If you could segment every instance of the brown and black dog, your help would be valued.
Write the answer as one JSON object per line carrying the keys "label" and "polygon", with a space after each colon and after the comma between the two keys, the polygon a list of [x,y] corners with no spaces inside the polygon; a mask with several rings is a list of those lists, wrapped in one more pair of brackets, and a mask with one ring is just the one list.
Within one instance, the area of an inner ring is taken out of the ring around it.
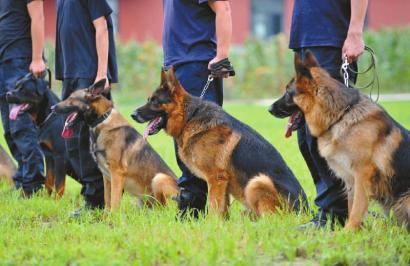
{"label": "brown and black dog", "polygon": [[104,177],[104,188],[106,208],[111,210],[119,208],[122,195],[124,189],[141,200],[146,196],[149,198],[143,202],[149,206],[155,203],[166,204],[168,198],[177,195],[178,191],[175,175],[162,159],[142,137],[113,106],[112,102],[102,95],[104,91],[105,79],[88,88],[76,91],[65,100],[54,106],[53,110],[59,113],[70,113],[66,125],[72,125],[78,117],[85,120],[90,129],[90,149]]}
{"label": "brown and black dog", "polygon": [[272,105],[270,111],[274,116],[282,118],[290,116],[287,132],[297,129],[301,121],[299,113],[303,113],[307,124],[313,136],[317,137],[319,152],[327,161],[330,168],[345,182],[349,206],[349,216],[345,229],[356,229],[360,227],[367,211],[369,198],[373,198],[379,201],[387,211],[392,209],[396,215],[399,222],[407,225],[410,231],[410,140],[409,131],[405,129],[394,120],[379,106],[369,98],[353,88],[347,88],[341,83],[333,78],[323,69],[319,65],[311,52],[307,51],[303,62],[296,54],[295,59],[296,76],[287,86],[285,95]]}
{"label": "brown and black dog", "polygon": [[208,202],[210,212],[224,216],[228,213],[229,199],[229,194],[231,194],[257,215],[262,215],[266,213],[274,213],[278,207],[296,210],[306,205],[306,197],[302,188],[297,180],[280,155],[269,142],[251,128],[226,113],[220,106],[188,94],[177,80],[172,68],[166,72],[162,71],[160,86],[149,99],[147,104],[137,109],[132,115],[133,119],[140,123],[150,121],[146,129],[145,136],[154,134],[163,128],[170,136],[174,137],[178,146],[179,155],[181,159],[193,173],[206,181],[208,185]]}

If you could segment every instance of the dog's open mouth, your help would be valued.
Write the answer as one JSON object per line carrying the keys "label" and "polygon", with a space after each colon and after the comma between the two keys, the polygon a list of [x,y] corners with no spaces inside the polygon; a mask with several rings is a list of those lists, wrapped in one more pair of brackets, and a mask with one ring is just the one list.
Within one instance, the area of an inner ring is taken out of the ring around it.
{"label": "dog's open mouth", "polygon": [[301,111],[294,111],[289,118],[286,128],[285,135],[286,138],[289,138],[292,134],[293,131],[297,130],[300,126],[302,121],[303,115]]}
{"label": "dog's open mouth", "polygon": [[161,130],[163,126],[164,118],[160,116],[155,118],[150,121],[144,131],[143,136],[144,140],[146,140],[147,139],[149,135],[153,135],[157,133]]}
{"label": "dog's open mouth", "polygon": [[23,113],[31,108],[31,105],[27,103],[22,103],[24,104],[13,104],[11,109],[9,115],[10,120],[16,120],[18,115],[19,115]]}
{"label": "dog's open mouth", "polygon": [[61,134],[62,138],[67,139],[72,137],[74,133],[74,131],[72,128],[75,123],[75,119],[76,120],[78,116],[78,112],[71,112],[66,118],[63,130]]}

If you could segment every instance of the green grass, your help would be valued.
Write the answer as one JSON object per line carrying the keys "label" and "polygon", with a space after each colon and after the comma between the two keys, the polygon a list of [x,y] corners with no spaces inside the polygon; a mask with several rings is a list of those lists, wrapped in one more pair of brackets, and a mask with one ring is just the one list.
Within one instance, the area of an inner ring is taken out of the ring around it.
{"label": "green grass", "polygon": [[[41,194],[27,200],[21,199],[5,185],[0,186],[0,265],[201,265],[336,265],[410,265],[410,235],[401,227],[397,226],[392,218],[381,215],[367,217],[363,230],[356,232],[345,232],[342,228],[338,228],[333,232],[329,230],[311,230],[303,232],[296,230],[297,225],[310,219],[310,215],[282,213],[262,218],[255,222],[241,215],[242,206],[236,202],[232,205],[230,220],[222,220],[212,217],[182,223],[175,220],[176,208],[175,203],[164,209],[147,209],[135,207],[133,199],[126,194],[123,200],[121,209],[118,213],[91,212],[78,219],[73,219],[68,215],[72,209],[81,206],[80,185],[69,179],[66,195],[59,201]],[[241,120],[255,128],[279,150],[304,187],[312,207],[315,191],[312,180],[297,147],[296,135],[285,141],[284,134],[285,120],[275,119],[269,115],[264,106],[227,104],[225,109]],[[175,162],[173,147],[171,138],[161,132],[148,140],[178,175],[180,173]],[[410,129],[410,102],[396,102],[383,104],[390,114],[406,127]],[[138,104],[124,101],[117,105],[126,118]],[[143,126],[131,122],[141,133]],[[379,208],[373,203],[372,210],[378,212]]]}

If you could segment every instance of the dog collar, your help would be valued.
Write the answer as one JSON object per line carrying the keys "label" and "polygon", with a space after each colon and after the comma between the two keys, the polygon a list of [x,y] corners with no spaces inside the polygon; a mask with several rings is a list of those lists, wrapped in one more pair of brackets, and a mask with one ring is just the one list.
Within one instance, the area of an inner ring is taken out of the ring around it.
{"label": "dog collar", "polygon": [[99,117],[94,121],[88,123],[89,127],[94,128],[98,125],[103,122],[108,118],[112,111],[112,109],[111,109],[105,113],[101,116]]}

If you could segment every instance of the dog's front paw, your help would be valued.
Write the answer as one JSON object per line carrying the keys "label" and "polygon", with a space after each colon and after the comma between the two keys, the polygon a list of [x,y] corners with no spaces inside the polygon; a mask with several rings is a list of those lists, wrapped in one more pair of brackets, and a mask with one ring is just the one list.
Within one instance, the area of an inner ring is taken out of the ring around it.
{"label": "dog's front paw", "polygon": [[345,227],[345,230],[350,231],[356,231],[360,229],[361,227],[361,223],[353,222],[349,222],[345,225],[344,229]]}

